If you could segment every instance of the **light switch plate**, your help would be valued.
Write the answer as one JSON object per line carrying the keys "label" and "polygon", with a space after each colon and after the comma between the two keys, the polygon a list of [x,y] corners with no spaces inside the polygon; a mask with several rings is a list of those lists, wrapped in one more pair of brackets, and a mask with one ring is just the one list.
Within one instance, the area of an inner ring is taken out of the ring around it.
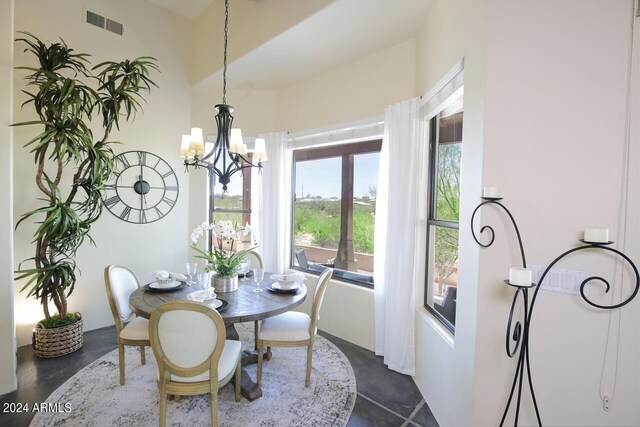
{"label": "light switch plate", "polygon": [[[552,268],[547,274],[541,288],[542,290],[580,296],[580,284],[591,275],[587,272],[566,269]],[[534,265],[530,267],[532,271],[534,283],[539,283],[540,278],[546,267],[537,265]],[[585,295],[589,297],[589,287],[588,284],[585,288]]]}

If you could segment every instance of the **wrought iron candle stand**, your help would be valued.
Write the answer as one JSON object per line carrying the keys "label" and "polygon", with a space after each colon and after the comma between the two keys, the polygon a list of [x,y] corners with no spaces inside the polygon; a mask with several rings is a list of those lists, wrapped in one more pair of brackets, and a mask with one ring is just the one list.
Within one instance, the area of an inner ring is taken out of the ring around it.
{"label": "wrought iron candle stand", "polygon": [[[605,292],[609,292],[611,286],[607,280],[599,276],[592,276],[585,279],[580,286],[580,295],[589,305],[601,309],[614,309],[622,307],[632,301],[636,296],[640,288],[640,275],[636,266],[627,255],[608,246],[615,242],[592,242],[579,240],[584,244],[566,251],[555,259],[544,271],[540,278],[538,283],[532,283],[528,286],[522,286],[511,284],[508,280],[504,280],[506,284],[516,287],[508,318],[505,342],[505,347],[508,357],[513,358],[517,356],[517,365],[510,393],[499,426],[503,426],[506,418],[513,402],[514,395],[517,386],[514,426],[518,425],[525,371],[538,424],[542,427],[542,424],[532,380],[529,358],[529,331],[535,302],[542,283],[551,269],[562,259],[572,253],[584,250],[595,249],[609,251],[623,258],[633,269],[636,281],[634,290],[628,298],[620,303],[608,306],[595,303],[586,296],[584,291],[587,284],[593,281],[602,282],[605,286]],[[485,244],[481,242],[474,229],[474,217],[481,207],[488,204],[497,205],[507,213],[515,229],[521,254],[523,268],[527,268],[525,253],[520,232],[513,216],[509,210],[500,202],[501,198],[482,197],[483,202],[478,205],[473,212],[471,219],[471,229],[473,237],[477,244],[484,248],[491,246],[495,239],[495,231],[491,226],[485,225],[480,228],[480,235],[486,231],[490,234],[489,242]],[[519,321],[513,322],[519,296],[522,300],[523,314],[523,324]],[[533,296],[529,302],[529,289],[533,289]]]}

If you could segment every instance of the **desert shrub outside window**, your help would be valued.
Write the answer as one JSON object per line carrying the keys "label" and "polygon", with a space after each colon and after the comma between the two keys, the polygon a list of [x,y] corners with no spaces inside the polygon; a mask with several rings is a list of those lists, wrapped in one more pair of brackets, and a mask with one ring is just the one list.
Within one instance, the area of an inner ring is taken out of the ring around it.
{"label": "desert shrub outside window", "polygon": [[292,244],[291,265],[306,271],[319,273],[328,267],[334,268],[334,278],[373,287],[373,265],[376,191],[379,162],[380,140],[294,150]]}

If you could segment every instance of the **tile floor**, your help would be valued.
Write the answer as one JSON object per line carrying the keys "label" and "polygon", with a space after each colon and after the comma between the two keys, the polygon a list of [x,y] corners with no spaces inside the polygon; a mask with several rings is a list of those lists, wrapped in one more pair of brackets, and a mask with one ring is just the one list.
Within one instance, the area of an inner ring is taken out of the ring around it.
{"label": "tile floor", "polygon": [[[417,426],[430,427],[438,425],[433,415],[411,378],[386,369],[381,359],[368,350],[321,331],[323,336],[332,341],[348,358],[352,366],[356,377],[358,394],[355,406],[347,427],[380,426]],[[82,368],[116,348],[115,327],[108,327],[85,333],[83,348],[72,354],[61,358],[45,360],[36,358],[30,345],[18,348],[18,374],[19,390],[0,397],[0,427],[18,427],[29,426],[33,413],[8,414],[1,411],[6,402],[26,402],[31,404],[45,401],[49,394]]]}

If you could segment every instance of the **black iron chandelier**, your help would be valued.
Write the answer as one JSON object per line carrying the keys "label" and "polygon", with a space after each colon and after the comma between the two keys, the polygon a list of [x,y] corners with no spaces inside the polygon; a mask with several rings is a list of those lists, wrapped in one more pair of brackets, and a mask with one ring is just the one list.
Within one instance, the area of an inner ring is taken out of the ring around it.
{"label": "black iron chandelier", "polygon": [[202,128],[192,128],[190,135],[182,135],[180,154],[184,160],[184,164],[187,170],[191,167],[197,168],[202,167],[208,169],[210,176],[210,194],[213,196],[214,176],[217,176],[225,194],[231,178],[235,173],[251,167],[262,167],[262,162],[267,160],[265,141],[261,138],[255,139],[255,146],[250,160],[248,147],[243,140],[241,130],[236,128],[232,128],[233,118],[231,114],[234,110],[232,106],[226,104],[226,87],[229,1],[225,0],[224,49],[223,78],[223,103],[215,105],[217,131],[217,138],[215,143],[205,143]]}

